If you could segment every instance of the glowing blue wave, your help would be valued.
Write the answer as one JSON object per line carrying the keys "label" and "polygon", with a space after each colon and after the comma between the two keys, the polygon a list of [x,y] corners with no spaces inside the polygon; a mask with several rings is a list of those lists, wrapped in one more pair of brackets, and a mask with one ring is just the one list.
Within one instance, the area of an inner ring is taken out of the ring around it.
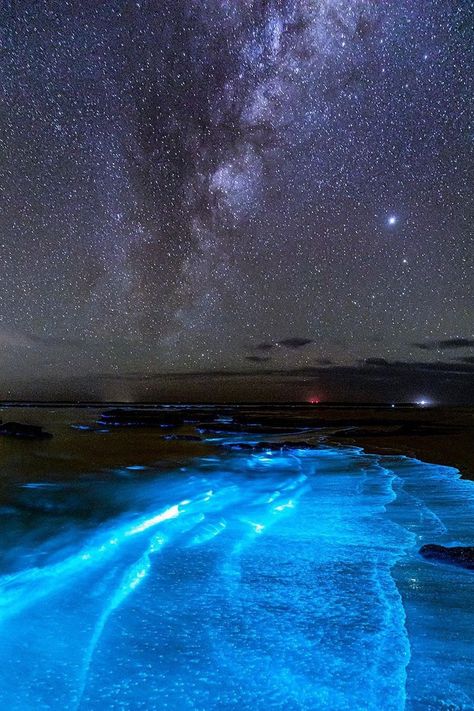
{"label": "glowing blue wave", "polygon": [[[56,533],[56,546],[17,546],[18,571],[0,576],[0,707],[15,711],[35,709],[330,709],[474,709],[474,577],[466,570],[426,562],[416,553],[423,542],[472,543],[473,487],[453,470],[400,457],[379,459],[356,448],[269,452],[205,457],[183,471],[111,486],[127,486],[128,510],[90,532],[70,522],[69,531]],[[53,497],[59,494],[58,487],[43,487]]]}

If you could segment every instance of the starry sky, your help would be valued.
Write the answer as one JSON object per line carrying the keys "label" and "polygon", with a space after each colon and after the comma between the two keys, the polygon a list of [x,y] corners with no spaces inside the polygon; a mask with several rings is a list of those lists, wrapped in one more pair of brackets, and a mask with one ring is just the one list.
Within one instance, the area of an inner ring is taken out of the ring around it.
{"label": "starry sky", "polygon": [[427,398],[439,402],[461,402],[474,396],[472,180],[472,2],[439,0],[201,0],[3,0],[0,10],[0,399],[20,398],[270,400]]}

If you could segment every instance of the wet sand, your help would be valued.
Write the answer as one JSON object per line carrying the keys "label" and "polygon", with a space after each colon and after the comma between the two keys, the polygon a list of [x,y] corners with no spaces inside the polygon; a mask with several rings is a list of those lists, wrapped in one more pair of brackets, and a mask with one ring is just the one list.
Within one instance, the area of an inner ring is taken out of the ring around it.
{"label": "wet sand", "polygon": [[[146,467],[139,473],[146,478],[148,466],[156,474],[156,469],[166,471],[178,468],[193,458],[213,453],[211,445],[198,442],[168,441],[163,440],[164,431],[156,428],[111,428],[107,431],[83,431],[75,429],[71,425],[94,426],[104,408],[63,408],[25,407],[25,408],[0,408],[0,418],[3,422],[12,421],[41,426],[53,435],[52,439],[38,440],[25,440],[4,436],[0,437],[1,474],[0,479],[0,502],[8,503],[18,484],[45,481],[78,481],[99,476],[104,477],[126,477],[132,473],[127,467]],[[186,428],[179,430],[185,432]]]}
{"label": "wet sand", "polygon": [[[474,480],[474,408],[421,408],[404,412],[402,418],[395,408],[392,412],[385,411],[383,415],[384,425],[368,425],[367,420],[377,415],[377,409],[370,412],[346,411],[354,421],[355,429],[337,433],[330,437],[330,441],[345,444],[356,444],[369,453],[384,454],[402,454],[430,463],[447,465],[459,469],[463,478]],[[403,424],[398,424],[398,420],[403,420]],[[394,420],[394,424],[390,424],[390,420]]]}
{"label": "wet sand", "polygon": [[[457,467],[464,478],[474,479],[474,408],[325,406],[291,405],[263,405],[219,406],[214,409],[216,418],[224,412],[232,416],[233,422],[229,424],[208,423],[211,427],[255,433],[257,439],[265,440],[269,438],[299,439],[360,446],[370,453],[408,455],[427,462]],[[104,427],[102,432],[97,424],[106,405],[100,408],[50,407],[8,407],[0,409],[0,420],[39,425],[54,435],[50,440],[26,441],[8,437],[0,437],[0,455],[2,462],[2,476],[0,480],[0,493],[13,482],[81,478],[90,474],[135,466],[169,469],[178,467],[196,456],[213,454],[214,448],[211,442],[163,440],[168,431],[158,427]],[[196,435],[195,424],[190,423],[168,432]],[[95,432],[73,429],[73,424],[97,427]]]}

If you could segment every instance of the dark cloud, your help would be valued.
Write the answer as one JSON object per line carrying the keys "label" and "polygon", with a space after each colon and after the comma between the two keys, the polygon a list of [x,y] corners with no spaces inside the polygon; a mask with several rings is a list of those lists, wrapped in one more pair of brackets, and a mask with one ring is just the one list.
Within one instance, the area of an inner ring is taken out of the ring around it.
{"label": "dark cloud", "polygon": [[[296,377],[319,378],[334,375],[343,376],[347,381],[348,389],[353,378],[367,377],[372,378],[380,370],[364,362],[360,365],[339,366],[335,365],[331,367],[311,366],[280,368],[256,368],[251,370],[234,370],[220,369],[212,370],[155,372],[146,374],[138,372],[130,372],[123,374],[105,373],[94,375],[100,380],[137,382],[139,381],[156,382],[171,380],[213,380],[221,378],[252,378],[256,376],[286,378],[291,379]],[[379,369],[384,372],[384,378],[396,382],[398,374],[405,374],[413,377],[421,373],[444,373],[448,375],[455,375],[474,377],[474,364],[468,363],[464,365],[456,363],[439,361],[435,363],[396,361],[390,362],[385,360],[384,367]],[[248,356],[254,363],[253,356]],[[265,362],[272,359],[264,359]]]}
{"label": "dark cloud", "polygon": [[451,338],[442,340],[430,341],[422,343],[416,342],[412,344],[420,349],[429,351],[434,350],[442,350],[474,347],[474,339],[460,338]]}
{"label": "dark cloud", "polygon": [[318,358],[320,359],[316,359],[316,363],[321,366],[328,366],[333,365],[333,361],[327,358]]}
{"label": "dark cloud", "polygon": [[[394,361],[379,367],[363,363],[349,366],[311,366],[288,368],[268,367],[268,363],[251,360],[248,368],[181,372],[151,372],[145,375],[137,371],[122,374],[106,373],[74,378],[56,384],[53,395],[58,399],[79,398],[97,400],[123,400],[125,393],[130,400],[148,402],[181,400],[192,401],[303,401],[316,395],[322,400],[367,401],[415,401],[421,397],[437,402],[465,404],[474,401],[474,364],[441,362],[433,363]],[[24,397],[28,397],[27,387],[17,387]]]}
{"label": "dark cloud", "polygon": [[474,364],[474,359],[464,358],[459,360],[467,364],[465,365],[449,361],[424,362],[418,361],[413,362],[397,360],[389,361],[381,357],[371,357],[360,362],[360,368],[367,368],[375,367],[380,368],[386,368],[391,370],[390,378],[397,372],[439,372],[455,374],[459,373],[464,374],[474,373],[474,369],[470,369],[469,365]]}
{"label": "dark cloud", "polygon": [[412,370],[415,372],[424,371],[441,372],[454,374],[458,373],[463,374],[469,374],[474,375],[474,368],[470,368],[469,365],[461,365],[457,363],[442,361],[438,361],[433,363],[417,362],[393,361],[388,364],[393,368],[402,369],[406,371]]}
{"label": "dark cloud", "polygon": [[245,357],[248,361],[256,363],[260,363],[267,362],[271,360],[271,358],[269,357],[254,355],[250,355]]}
{"label": "dark cloud", "polygon": [[273,349],[278,346],[282,346],[286,348],[296,350],[310,344],[314,342],[313,339],[311,339],[300,337],[290,337],[277,341],[273,343],[269,342],[263,342],[255,346],[255,350],[267,352]]}
{"label": "dark cloud", "polygon": [[457,362],[413,363],[402,361],[389,362],[387,366],[378,367],[364,363],[342,366],[269,367],[267,362],[250,361],[247,368],[233,370],[224,368],[208,371],[157,371],[145,373],[135,370],[124,373],[98,372],[64,379],[59,377],[51,385],[51,379],[37,379],[35,383],[15,381],[15,391],[6,389],[4,397],[14,396],[21,399],[33,399],[33,393],[40,393],[39,399],[106,401],[167,402],[176,400],[191,402],[226,402],[235,401],[276,402],[303,401],[316,396],[321,400],[404,402],[414,402],[422,397],[436,403],[468,404],[474,400],[474,363]]}
{"label": "dark cloud", "polygon": [[455,339],[442,340],[438,342],[438,347],[441,349],[466,348],[474,347],[474,339],[458,338],[453,338]]}
{"label": "dark cloud", "polygon": [[285,346],[283,347],[294,349],[298,349],[315,342],[311,339],[304,338],[298,337],[291,337],[278,341],[278,345]]}
{"label": "dark cloud", "polygon": [[368,358],[364,360],[365,365],[370,366],[379,366],[383,367],[389,365],[389,363],[386,359],[379,357],[371,357],[373,358]]}

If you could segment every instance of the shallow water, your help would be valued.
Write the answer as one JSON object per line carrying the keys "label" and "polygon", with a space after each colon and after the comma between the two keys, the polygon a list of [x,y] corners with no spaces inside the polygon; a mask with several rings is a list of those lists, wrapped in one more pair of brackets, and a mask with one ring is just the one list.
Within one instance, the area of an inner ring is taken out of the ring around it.
{"label": "shallow water", "polygon": [[474,574],[461,568],[424,561],[416,552],[424,542],[473,544],[474,484],[459,479],[457,471],[401,457],[366,456],[359,448],[323,448],[285,453],[218,453],[167,473],[129,468],[115,477],[98,476],[75,482],[32,482],[18,486],[17,504],[5,506],[1,513],[3,574],[0,580],[0,707],[13,710],[36,709],[350,709],[397,710],[474,709]]}

